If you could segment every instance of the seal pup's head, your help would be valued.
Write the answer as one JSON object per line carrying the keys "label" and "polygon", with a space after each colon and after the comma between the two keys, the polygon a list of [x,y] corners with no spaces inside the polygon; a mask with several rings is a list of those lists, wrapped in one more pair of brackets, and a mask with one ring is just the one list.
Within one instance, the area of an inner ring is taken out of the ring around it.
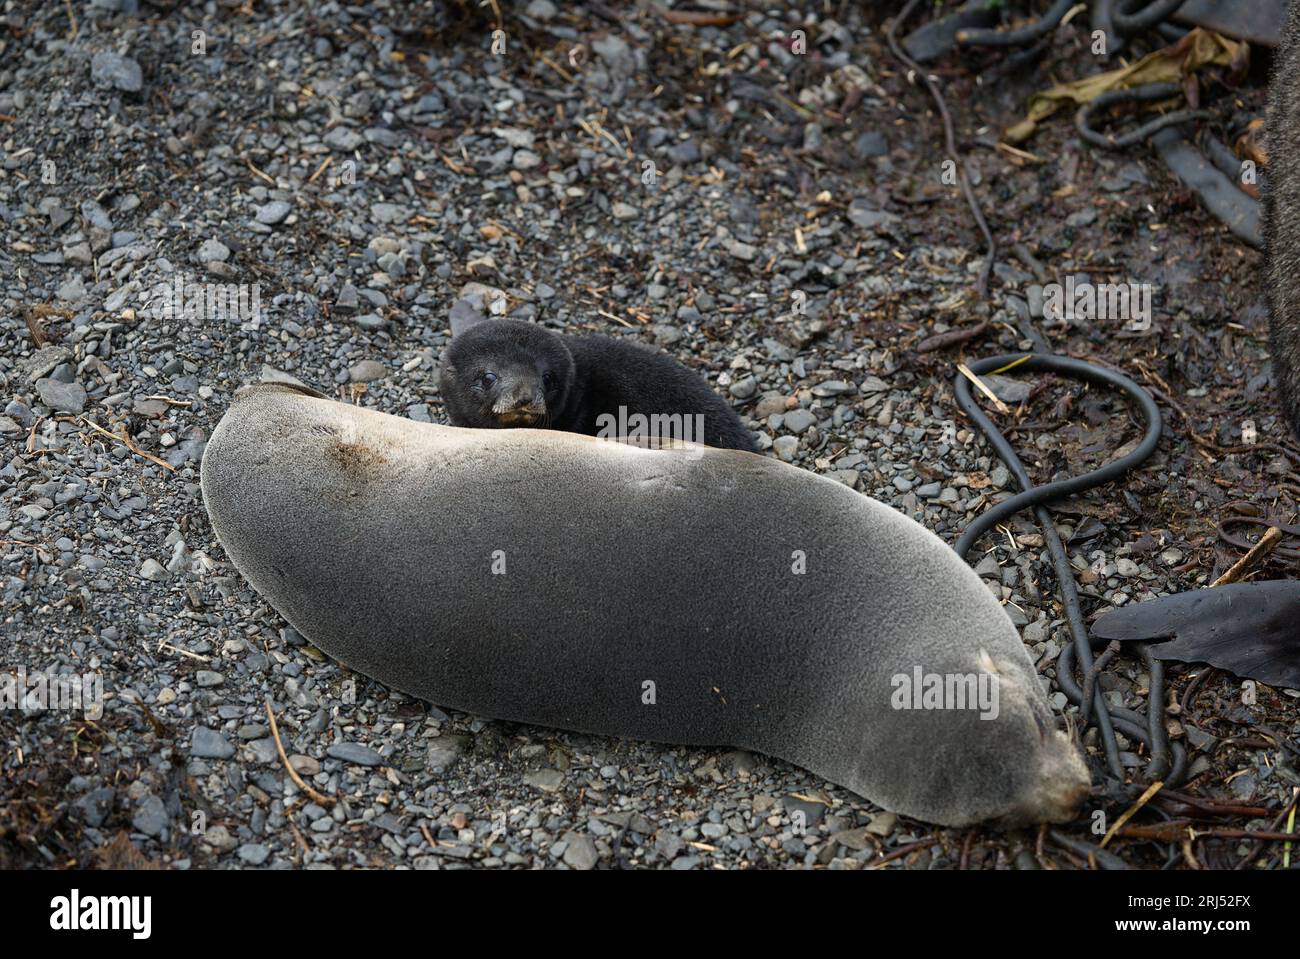
{"label": "seal pup's head", "polygon": [[452,341],[442,356],[439,388],[452,425],[477,428],[548,427],[564,407],[575,379],[575,362],[560,336],[533,323],[504,319],[492,320],[468,311],[452,310]]}

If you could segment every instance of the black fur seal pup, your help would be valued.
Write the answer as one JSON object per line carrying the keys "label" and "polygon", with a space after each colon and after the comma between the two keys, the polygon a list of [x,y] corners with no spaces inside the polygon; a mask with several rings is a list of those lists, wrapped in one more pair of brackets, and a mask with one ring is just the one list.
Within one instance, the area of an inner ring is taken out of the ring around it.
{"label": "black fur seal pup", "polygon": [[1270,306],[1270,346],[1274,378],[1283,409],[1295,434],[1300,437],[1300,3],[1292,3],[1270,82],[1267,125],[1268,183],[1265,193],[1265,232],[1267,255],[1267,283]]}
{"label": "black fur seal pup", "polygon": [[645,439],[684,440],[710,446],[758,452],[756,441],[727,402],[711,390],[699,376],[665,354],[641,345],[595,334],[577,336],[556,333],[529,322],[471,316],[453,310],[452,342],[442,356],[439,387],[452,425],[477,428],[532,427],[616,438],[639,432]]}
{"label": "black fur seal pup", "polygon": [[650,449],[564,432],[527,429],[477,430],[425,424],[322,398],[300,388],[268,384],[241,392],[212,433],[201,465],[202,494],[213,529],[235,567],[293,626],[319,648],[363,674],[439,705],[497,719],[659,742],[749,749],[787,760],[897,812],[944,825],[1070,820],[1089,793],[1089,776],[1076,746],[1054,724],[1041,679],[1007,614],[979,577],[938,537],[894,509],[827,479],[767,457],[705,447]]}

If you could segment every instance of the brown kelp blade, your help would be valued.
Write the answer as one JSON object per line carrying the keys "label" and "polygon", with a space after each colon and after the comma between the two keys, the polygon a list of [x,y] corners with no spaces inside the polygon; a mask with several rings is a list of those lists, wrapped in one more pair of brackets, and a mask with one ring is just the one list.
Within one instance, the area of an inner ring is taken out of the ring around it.
{"label": "brown kelp blade", "polygon": [[1187,592],[1127,606],[1100,616],[1092,626],[1092,634],[1103,639],[1156,641],[1169,640],[1151,648],[1158,659],[1185,662],[1205,662],[1236,675],[1287,688],[1300,688],[1300,581],[1284,580],[1233,584]]}

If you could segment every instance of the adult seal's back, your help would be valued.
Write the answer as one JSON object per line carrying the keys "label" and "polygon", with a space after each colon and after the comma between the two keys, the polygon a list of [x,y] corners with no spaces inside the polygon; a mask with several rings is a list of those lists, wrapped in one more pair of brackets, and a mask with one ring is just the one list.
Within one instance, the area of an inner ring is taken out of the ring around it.
{"label": "adult seal's back", "polygon": [[1009,823],[1072,818],[1089,785],[1080,755],[1053,723],[1038,677],[1009,619],[979,578],[934,535],[888,507],[828,480],[755,454],[706,448],[650,450],[555,431],[462,429],[415,423],[277,384],[244,390],[213,432],[202,466],[203,497],[218,537],[238,569],[294,627],[324,651],[364,674],[435,703],[495,718],[669,743],[742,747],[791,761],[897,812],[949,826],[996,818]]}

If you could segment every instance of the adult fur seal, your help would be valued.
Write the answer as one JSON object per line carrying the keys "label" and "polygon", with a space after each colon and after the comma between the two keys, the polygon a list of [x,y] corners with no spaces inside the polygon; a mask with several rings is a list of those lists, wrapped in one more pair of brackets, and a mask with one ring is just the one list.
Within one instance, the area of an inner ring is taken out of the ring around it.
{"label": "adult fur seal", "polygon": [[[1054,726],[1037,674],[1010,620],[979,578],[937,536],[888,507],[817,475],[751,453],[703,448],[654,450],[555,431],[464,429],[419,423],[326,399],[293,387],[268,384],[242,391],[212,434],[202,464],[202,492],[215,532],[238,570],[289,622],[321,649],[362,673],[435,703],[499,719],[670,743],[747,748],[790,761],[895,811],[939,824],[1070,820],[1088,790],[1088,776],[1075,746]],[[943,677],[971,678],[951,686],[944,701]],[[987,685],[995,697],[969,706]]]}
{"label": "adult fur seal", "polygon": [[[487,319],[470,311],[453,311],[453,340],[441,359],[440,390],[452,425],[480,428],[539,427],[594,435],[620,436],[619,424],[643,418],[642,434],[757,452],[754,438],[728,403],[710,389],[701,378],[670,357],[642,345],[598,335],[573,336],[555,333],[534,323],[504,319]],[[666,424],[668,429],[653,429],[651,424]]]}
{"label": "adult fur seal", "polygon": [[1275,384],[1285,413],[1294,432],[1300,437],[1300,3],[1292,3],[1270,84],[1267,126],[1267,140],[1269,153],[1268,182],[1265,193],[1265,237],[1268,256],[1267,275],[1270,306],[1270,346]]}

